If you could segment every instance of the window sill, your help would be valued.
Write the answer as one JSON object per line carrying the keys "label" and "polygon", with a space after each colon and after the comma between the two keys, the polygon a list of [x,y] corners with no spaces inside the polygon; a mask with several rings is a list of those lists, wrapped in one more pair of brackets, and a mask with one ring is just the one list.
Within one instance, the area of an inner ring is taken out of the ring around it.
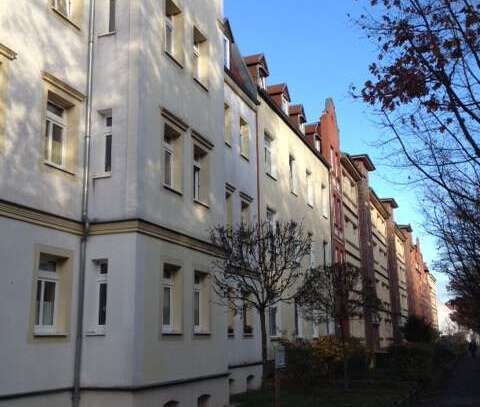
{"label": "window sill", "polygon": [[111,172],[106,172],[102,174],[97,174],[92,176],[92,179],[95,180],[111,178]]}
{"label": "window sill", "polygon": [[250,333],[244,333],[243,336],[243,338],[249,338],[247,339],[254,338],[254,334],[253,333],[249,334]]}
{"label": "window sill", "polygon": [[267,174],[265,175],[271,179],[276,182],[278,181],[276,177],[272,174],[269,172],[264,173]]}
{"label": "window sill", "polygon": [[88,337],[105,337],[106,335],[105,329],[97,329],[93,330],[87,331],[85,335]]}
{"label": "window sill", "polygon": [[183,65],[176,57],[166,50],[164,50],[165,55],[167,56],[169,60],[175,64],[175,65],[181,69],[185,68],[184,67]]}
{"label": "window sill", "polygon": [[46,160],[44,160],[44,164],[49,167],[56,169],[65,173],[72,176],[75,176],[75,173],[72,172],[63,167],[60,166],[56,164]]}
{"label": "window sill", "polygon": [[241,158],[242,158],[248,162],[250,161],[248,156],[246,156],[246,155],[242,153],[240,154]]}
{"label": "window sill", "polygon": [[298,193],[292,190],[291,191],[290,190],[291,194],[298,198]]}
{"label": "window sill", "polygon": [[67,333],[63,332],[48,332],[34,331],[33,336],[36,337],[67,337],[68,335]]}
{"label": "window sill", "polygon": [[193,200],[195,204],[202,206],[207,209],[211,209],[210,208],[208,204],[203,202],[196,199]]}
{"label": "window sill", "polygon": [[62,19],[65,22],[69,24],[76,29],[76,30],[81,31],[81,28],[73,21],[67,16],[62,13],[54,7],[51,7],[51,9],[54,13],[56,15]]}
{"label": "window sill", "polygon": [[198,331],[200,332],[194,332],[194,336],[197,337],[207,337],[211,336],[211,332],[204,332]]}
{"label": "window sill", "polygon": [[101,33],[103,34],[98,34],[97,38],[102,38],[106,37],[113,36],[118,32],[116,31],[110,31],[112,32]]}
{"label": "window sill", "polygon": [[307,201],[307,206],[311,208],[312,209],[314,209],[314,205],[312,203],[308,203]]}
{"label": "window sill", "polygon": [[235,334],[227,334],[227,338],[230,339],[234,339],[235,338]]}
{"label": "window sill", "polygon": [[194,82],[202,89],[206,92],[208,93],[209,91],[208,87],[200,80],[198,78],[194,77],[193,78]]}
{"label": "window sill", "polygon": [[166,336],[166,337],[170,336],[171,337],[175,337],[182,336],[183,334],[182,332],[178,331],[162,331],[162,336]]}
{"label": "window sill", "polygon": [[176,194],[180,196],[183,196],[183,193],[180,191],[176,189],[175,189],[172,187],[165,184],[162,186],[167,190]]}
{"label": "window sill", "polygon": [[230,142],[226,140],[225,141],[225,145],[229,148],[231,149],[232,147],[231,142]]}

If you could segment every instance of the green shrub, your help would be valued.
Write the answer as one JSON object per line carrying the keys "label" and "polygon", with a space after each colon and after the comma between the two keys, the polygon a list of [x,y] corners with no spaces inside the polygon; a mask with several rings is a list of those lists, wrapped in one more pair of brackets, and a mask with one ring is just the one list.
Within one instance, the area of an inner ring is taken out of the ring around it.
{"label": "green shrub", "polygon": [[389,348],[389,352],[391,360],[391,368],[396,376],[400,379],[408,381],[421,382],[428,382],[432,379],[433,365],[433,348],[431,345],[423,344],[406,344],[402,345],[395,345]]}

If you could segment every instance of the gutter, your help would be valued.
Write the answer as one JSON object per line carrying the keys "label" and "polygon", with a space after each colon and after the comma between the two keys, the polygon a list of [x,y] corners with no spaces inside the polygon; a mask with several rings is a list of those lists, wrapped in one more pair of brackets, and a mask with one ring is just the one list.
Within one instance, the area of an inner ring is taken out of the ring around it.
{"label": "gutter", "polygon": [[94,58],[95,10],[95,0],[90,0],[89,11],[87,73],[86,110],[85,121],[85,132],[83,166],[82,205],[81,213],[82,229],[82,235],[80,245],[78,292],[77,320],[75,345],[73,381],[72,400],[72,407],[79,407],[81,390],[80,386],[82,354],[83,336],[84,302],[86,262],[86,251],[90,225],[88,213],[90,165],[91,141],[92,119],[93,70]]}

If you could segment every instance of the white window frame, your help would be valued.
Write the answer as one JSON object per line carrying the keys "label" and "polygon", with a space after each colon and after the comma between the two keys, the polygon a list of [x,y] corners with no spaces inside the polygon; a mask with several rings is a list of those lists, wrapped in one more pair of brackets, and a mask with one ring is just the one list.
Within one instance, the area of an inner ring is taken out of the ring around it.
{"label": "white window frame", "polygon": [[[95,282],[96,286],[96,296],[95,319],[95,332],[98,334],[104,334],[106,329],[107,314],[107,310],[105,310],[105,324],[100,324],[100,299],[101,285],[106,285],[106,297],[108,302],[108,260],[100,260],[96,262],[96,278]],[[102,266],[106,264],[106,273],[102,273]],[[107,306],[107,304],[104,305]]]}
{"label": "white window frame", "polygon": [[169,14],[165,14],[165,49],[170,55],[174,56],[175,48],[175,27],[174,20],[173,22],[174,16],[172,14],[168,15]]}
{"label": "white window frame", "polygon": [[273,138],[267,134],[265,132],[264,139],[264,153],[265,171],[267,174],[273,176],[273,167],[273,157],[272,150]]}
{"label": "white window frame", "polygon": [[201,78],[201,54],[200,43],[194,39],[193,40],[192,61],[192,63],[193,77],[198,80],[202,79]]}
{"label": "white window frame", "polygon": [[[163,159],[163,184],[168,187],[170,188],[174,188],[174,167],[175,169],[174,160],[175,159],[174,150],[172,144],[164,139],[164,145],[163,152],[164,150]],[[169,154],[170,158],[169,166],[170,176],[170,183],[167,182],[166,161],[166,154]]]}
{"label": "white window frame", "polygon": [[283,112],[288,116],[289,114],[289,103],[284,94],[283,96],[282,94],[281,99],[281,103]]}
{"label": "white window frame", "polygon": [[[113,157],[112,152],[113,134],[112,130],[113,122],[113,118],[112,114],[109,114],[104,117],[105,122],[104,137],[104,144],[105,148],[104,155],[104,173],[107,174],[111,174],[112,170],[112,159]],[[110,168],[111,169],[107,170],[107,148],[108,144],[107,141],[110,136]],[[110,120],[110,126],[108,123],[109,118]]]}
{"label": "white window frame", "polygon": [[276,211],[272,209],[269,207],[267,207],[266,212],[266,220],[269,224],[272,229],[272,231],[275,226],[276,222]]}
{"label": "white window frame", "polygon": [[[37,334],[52,334],[56,332],[57,326],[57,322],[59,286],[58,261],[55,261],[55,271],[42,270],[39,262],[38,267],[38,272],[36,284],[35,301],[35,310],[34,333]],[[55,283],[52,325],[44,325],[43,320],[45,285],[46,282]],[[40,300],[38,306],[38,324],[37,321],[37,300],[38,286],[40,283],[41,289]]]}
{"label": "white window frame", "polygon": [[[243,200],[242,198],[240,207],[241,223],[244,225],[249,225],[251,220],[251,215],[250,211],[251,207],[251,203],[244,199]],[[245,204],[244,208],[242,208],[243,204]]]}
{"label": "white window frame", "polygon": [[230,40],[224,34],[223,38],[223,42],[224,58],[224,67],[227,67],[225,68],[230,69],[231,64],[230,55]]}
{"label": "white window frame", "polygon": [[[67,121],[64,116],[66,115],[66,109],[63,107],[50,101],[47,101],[46,120],[46,124],[47,140],[44,141],[48,143],[46,150],[46,155],[48,156],[44,157],[45,161],[52,165],[57,167],[64,168],[65,162],[66,131],[67,127]],[[61,128],[62,145],[61,150],[61,163],[55,163],[52,159],[53,128],[53,124]],[[59,116],[48,109],[48,103],[63,111],[63,116]]]}
{"label": "white window frame", "polygon": [[297,195],[297,183],[296,164],[296,160],[294,156],[290,154],[289,157],[289,178],[290,190],[293,194]]}
{"label": "white window frame", "polygon": [[315,148],[320,154],[321,150],[321,141],[319,136],[317,135],[314,136],[314,142]]}
{"label": "white window frame", "polygon": [[202,166],[200,162],[195,160],[193,162],[193,199],[198,202],[200,202],[201,198],[201,180]]}
{"label": "white window frame", "polygon": [[[202,301],[203,297],[202,288],[203,280],[206,276],[202,276],[200,272],[194,271],[193,300],[193,325],[194,333],[198,334],[203,332],[203,323],[204,317],[202,314]],[[198,325],[196,319],[196,303],[195,303],[197,294],[198,296]],[[198,277],[198,283],[197,280],[197,275]]]}
{"label": "white window frame", "polygon": [[[269,336],[272,337],[278,337],[279,335],[278,316],[279,312],[279,308],[278,304],[274,305],[269,308],[268,318],[269,326]],[[272,311],[274,311],[275,312],[274,319],[272,317]],[[272,320],[274,323],[274,325],[272,325]],[[272,329],[275,328],[274,330]]]}
{"label": "white window frame", "polygon": [[[71,15],[71,6],[72,0],[53,0],[53,8],[61,14],[66,17],[70,17]],[[64,2],[65,4],[65,13],[61,8],[61,3]]]}
{"label": "white window frame", "polygon": [[240,152],[241,156],[248,160],[249,159],[250,151],[250,140],[251,136],[250,133],[250,128],[249,124],[245,119],[241,118],[240,119]]}
{"label": "white window frame", "polygon": [[313,237],[313,233],[309,232],[311,233],[308,233],[311,242],[309,254],[309,264],[310,268],[314,268],[315,266],[316,261],[315,257],[314,244]]}
{"label": "white window frame", "polygon": [[328,194],[328,189],[323,183],[321,186],[321,191],[322,209],[322,213],[323,217],[328,219],[329,215],[328,210],[329,212],[329,208],[328,201],[329,203]]}
{"label": "white window frame", "polygon": [[314,205],[314,194],[312,178],[312,172],[308,170],[306,170],[306,187],[307,197],[306,195],[307,204],[311,206],[312,208]]}
{"label": "white window frame", "polygon": [[116,0],[109,0],[108,21],[108,33],[112,33],[116,32],[116,12],[117,4]]}
{"label": "white window frame", "polygon": [[233,227],[234,222],[233,215],[233,194],[234,193],[227,189],[225,191],[225,223],[227,227]]}
{"label": "white window frame", "polygon": [[[162,332],[167,333],[171,333],[174,328],[174,280],[173,282],[175,272],[171,270],[168,270],[168,273],[170,273],[170,277],[165,277],[166,267],[169,267],[164,264],[162,272]],[[166,303],[165,298],[165,291],[167,288],[169,291],[169,320],[167,325],[165,322],[165,307]]]}
{"label": "white window frame", "polygon": [[294,317],[295,333],[297,338],[303,338],[303,319],[301,315],[301,311],[296,301],[294,303]]}

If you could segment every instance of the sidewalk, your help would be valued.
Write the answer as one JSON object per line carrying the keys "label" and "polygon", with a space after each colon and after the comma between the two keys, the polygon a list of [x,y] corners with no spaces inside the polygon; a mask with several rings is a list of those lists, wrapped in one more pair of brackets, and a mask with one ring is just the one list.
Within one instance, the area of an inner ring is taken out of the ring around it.
{"label": "sidewalk", "polygon": [[473,360],[469,355],[459,362],[444,388],[434,399],[420,403],[420,407],[480,407],[480,356]]}

